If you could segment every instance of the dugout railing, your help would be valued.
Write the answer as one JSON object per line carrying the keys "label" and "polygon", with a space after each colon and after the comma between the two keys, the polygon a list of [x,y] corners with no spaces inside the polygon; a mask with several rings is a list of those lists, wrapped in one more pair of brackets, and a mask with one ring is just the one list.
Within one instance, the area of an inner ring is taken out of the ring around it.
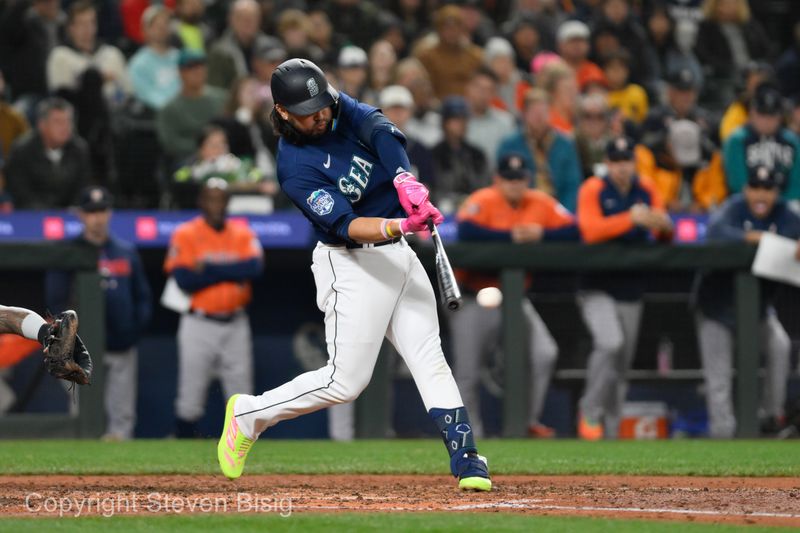
{"label": "dugout railing", "polygon": [[[104,310],[105,302],[100,283],[100,276],[97,271],[97,251],[89,247],[68,243],[32,244],[3,244],[0,248],[0,271],[20,271],[57,269],[75,271],[75,305],[80,318],[79,331],[81,338],[92,355],[94,366],[92,379],[93,385],[79,387],[73,392],[67,391],[68,401],[77,403],[77,409],[61,413],[8,413],[0,417],[0,438],[98,438],[104,430],[103,384]],[[0,303],[11,306],[17,305],[15,301],[5,301]],[[6,283],[14,283],[7,276]],[[5,292],[13,294],[13,288]]]}
{"label": "dugout railing", "polygon": [[[448,246],[448,254],[454,267],[500,272],[503,296],[502,307],[503,318],[502,339],[505,362],[504,382],[505,386],[504,398],[525,398],[528,374],[525,370],[527,362],[526,346],[518,339],[525,339],[524,324],[519,309],[525,293],[525,276],[527,271],[578,273],[592,271],[684,272],[703,271],[732,271],[735,275],[735,292],[737,327],[735,333],[735,406],[737,417],[737,437],[755,437],[759,435],[758,409],[759,375],[759,311],[760,285],[750,271],[756,247],[739,244],[667,245],[586,245],[571,243],[546,243],[532,246],[503,243],[487,243],[482,245],[458,244]],[[503,435],[507,437],[524,437],[527,430],[527,402],[503,401]],[[417,250],[426,267],[433,264],[433,249],[421,245]],[[371,408],[380,411],[380,407],[373,404]]]}

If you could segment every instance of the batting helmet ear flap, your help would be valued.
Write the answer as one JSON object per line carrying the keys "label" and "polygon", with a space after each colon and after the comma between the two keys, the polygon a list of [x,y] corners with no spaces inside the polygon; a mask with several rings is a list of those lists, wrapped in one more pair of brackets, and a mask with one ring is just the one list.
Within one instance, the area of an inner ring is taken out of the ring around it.
{"label": "batting helmet ear flap", "polygon": [[290,113],[303,116],[310,115],[337,103],[339,98],[338,91],[330,85],[322,70],[315,64],[309,60],[296,58],[285,61],[278,66],[272,76],[270,85],[274,102],[281,105]]}

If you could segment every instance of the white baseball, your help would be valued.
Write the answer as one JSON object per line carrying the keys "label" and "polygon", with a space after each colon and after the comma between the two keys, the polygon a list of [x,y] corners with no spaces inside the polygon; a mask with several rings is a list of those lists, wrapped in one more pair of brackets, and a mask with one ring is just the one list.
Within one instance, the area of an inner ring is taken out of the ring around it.
{"label": "white baseball", "polygon": [[477,303],[481,306],[489,308],[492,308],[500,306],[502,302],[502,294],[501,290],[495,287],[486,287],[478,292],[476,296]]}

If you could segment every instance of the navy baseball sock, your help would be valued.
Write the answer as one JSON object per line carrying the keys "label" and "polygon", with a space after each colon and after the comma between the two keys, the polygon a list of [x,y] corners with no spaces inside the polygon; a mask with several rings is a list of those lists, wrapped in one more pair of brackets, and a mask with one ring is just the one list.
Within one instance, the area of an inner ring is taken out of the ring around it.
{"label": "navy baseball sock", "polygon": [[461,469],[458,464],[465,454],[478,453],[475,445],[471,426],[465,406],[452,409],[446,409],[434,408],[430,409],[429,414],[437,425],[449,454],[451,470],[454,476],[458,477]]}

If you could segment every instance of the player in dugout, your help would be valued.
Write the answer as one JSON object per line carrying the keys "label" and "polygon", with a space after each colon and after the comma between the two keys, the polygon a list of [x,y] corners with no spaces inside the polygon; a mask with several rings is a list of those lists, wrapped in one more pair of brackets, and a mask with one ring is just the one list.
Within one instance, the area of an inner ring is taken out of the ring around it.
{"label": "player in dugout", "polygon": [[[706,400],[709,416],[709,433],[712,438],[732,438],[735,434],[736,426],[732,398],[733,360],[733,331],[735,327],[734,280],[731,272],[715,272],[702,277],[698,286],[696,322],[706,389]],[[800,217],[790,209],[780,196],[786,181],[786,175],[777,170],[763,166],[752,169],[742,193],[730,197],[711,218],[708,229],[708,240],[758,244],[765,233],[772,233],[795,240],[800,239]],[[761,280],[760,319],[762,348],[766,358],[766,372],[762,404],[762,432],[777,433],[784,425],[784,408],[789,372],[791,345],[790,338],[780,321],[773,305],[779,286],[776,282]],[[794,257],[800,262],[800,241]]]}
{"label": "player in dugout", "polygon": [[[592,350],[589,356],[585,389],[579,404],[578,436],[585,440],[598,440],[604,438],[615,438],[618,434],[621,410],[627,391],[626,375],[635,352],[642,309],[643,275],[624,271],[623,273],[588,273],[581,277],[577,301],[585,323],[592,338]],[[607,242],[626,243],[637,243],[649,241],[653,233],[664,239],[671,237],[672,223],[656,190],[647,179],[636,174],[633,139],[618,136],[608,142],[604,164],[607,170],[605,177],[591,177],[579,189],[577,219],[583,240],[590,244]]]}
{"label": "player in dugout", "polygon": [[[457,214],[459,241],[532,243],[561,240],[579,240],[580,236],[573,215],[549,194],[529,188],[533,175],[520,154],[509,153],[501,157],[491,186],[476,191],[467,198]],[[483,433],[480,398],[480,376],[481,364],[489,350],[498,344],[502,319],[498,302],[487,301],[476,295],[497,294],[499,283],[496,274],[459,270],[457,275],[464,294],[462,307],[450,317],[456,379],[461,389],[465,405],[472,415],[473,431],[480,437]],[[531,386],[528,401],[528,435],[537,438],[553,438],[556,431],[540,422],[542,411],[558,353],[558,346],[546,325],[528,298],[524,298],[521,310],[528,327],[528,347],[531,364]]]}

